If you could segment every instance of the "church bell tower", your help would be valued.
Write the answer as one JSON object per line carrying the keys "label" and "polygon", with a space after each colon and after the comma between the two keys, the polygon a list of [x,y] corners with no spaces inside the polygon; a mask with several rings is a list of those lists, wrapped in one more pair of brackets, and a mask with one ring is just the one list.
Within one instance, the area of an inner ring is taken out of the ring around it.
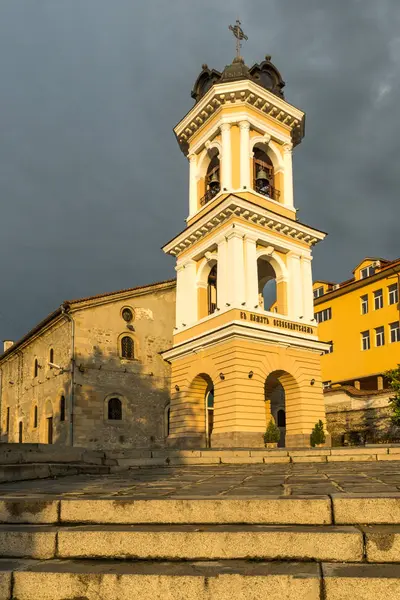
{"label": "church bell tower", "polygon": [[[179,447],[255,447],[264,445],[263,435],[272,415],[281,432],[280,446],[309,446],[311,430],[319,419],[326,423],[319,357],[328,346],[319,341],[313,308],[311,249],[325,234],[297,220],[293,196],[292,153],[304,136],[304,113],[286,101],[283,93],[284,81],[268,55],[261,63],[248,68],[239,54],[240,40],[245,37],[238,22],[232,29],[239,42],[237,56],[221,73],[204,65],[191,93],[196,104],[174,129],[179,144],[189,163],[189,211],[186,228],[162,249],[175,257],[177,277],[176,320],[173,347],[162,354],[172,369],[169,445]],[[265,306],[263,292],[266,285],[276,291],[273,303]]]}

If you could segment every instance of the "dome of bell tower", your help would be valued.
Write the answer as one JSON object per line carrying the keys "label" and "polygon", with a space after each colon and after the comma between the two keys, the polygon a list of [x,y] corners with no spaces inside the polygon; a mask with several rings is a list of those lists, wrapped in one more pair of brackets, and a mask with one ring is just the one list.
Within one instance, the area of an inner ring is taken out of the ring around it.
{"label": "dome of bell tower", "polygon": [[226,66],[222,72],[214,69],[209,69],[208,65],[203,64],[202,69],[193,87],[191,94],[192,98],[197,102],[203,97],[214,84],[224,83],[246,79],[250,80],[279,97],[284,99],[283,89],[285,85],[280,73],[271,60],[271,56],[267,55],[262,63],[255,63],[252,67],[248,68],[245,64],[242,56],[237,56],[233,59],[232,63]]}

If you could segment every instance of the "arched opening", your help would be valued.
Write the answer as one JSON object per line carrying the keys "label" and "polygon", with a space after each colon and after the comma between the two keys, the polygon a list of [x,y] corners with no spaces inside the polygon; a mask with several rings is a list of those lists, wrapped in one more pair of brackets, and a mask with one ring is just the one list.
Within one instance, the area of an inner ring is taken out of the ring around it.
{"label": "arched opening", "polygon": [[39,359],[35,358],[34,365],[34,377],[36,378],[38,375],[38,369],[39,367],[38,360]]}
{"label": "arched opening", "polygon": [[18,441],[19,443],[23,443],[23,423],[21,420],[19,423],[18,437]]}
{"label": "arched opening", "polygon": [[120,399],[115,397],[108,400],[108,420],[122,420],[122,403]]}
{"label": "arched opening", "polygon": [[279,200],[280,194],[275,185],[274,168],[271,159],[263,148],[258,145],[254,147],[253,170],[253,187],[258,193],[275,200]]}
{"label": "arched opening", "polygon": [[212,434],[214,426],[214,386],[211,377],[204,373],[200,373],[192,381],[186,395],[188,408],[190,405],[190,415],[186,412],[186,418],[192,423],[191,428],[193,437],[199,437],[199,445],[211,446]]}
{"label": "arched opening", "polygon": [[273,305],[276,305],[277,301],[277,294],[276,273],[270,262],[265,257],[260,257],[257,262],[258,280],[259,305],[265,310],[270,311]]}
{"label": "arched opening", "polygon": [[212,155],[206,171],[204,182],[205,187],[205,191],[204,195],[200,198],[200,206],[202,206],[213,199],[219,192],[221,188],[220,183],[220,161],[218,153],[218,150],[214,148],[211,151]]}
{"label": "arched opening", "polygon": [[134,359],[134,343],[133,339],[129,336],[123,336],[121,339],[121,357],[127,359]]}
{"label": "arched opening", "polygon": [[208,315],[214,313],[217,307],[217,263],[212,268],[209,274],[207,281],[207,287],[208,309]]}
{"label": "arched opening", "polygon": [[53,428],[53,409],[52,404],[50,400],[49,399],[46,403],[45,408],[45,418],[46,428],[45,432],[46,438],[46,442],[49,444],[53,444],[54,431]]}
{"label": "arched opening", "polygon": [[214,419],[214,388],[212,383],[210,383],[207,388],[205,401],[206,407],[206,443],[207,447],[211,447],[211,436],[213,431]]}
{"label": "arched opening", "polygon": [[170,432],[170,404],[165,405],[164,414],[164,437],[166,438],[169,436]]}
{"label": "arched opening", "polygon": [[[51,348],[49,354],[49,361],[50,363],[54,363],[54,350],[55,349]],[[50,365],[50,368],[52,368],[52,365]]]}
{"label": "arched opening", "polygon": [[33,427],[36,428],[37,428],[38,424],[38,408],[36,405],[34,408],[34,412]]}
{"label": "arched opening", "polygon": [[277,370],[270,373],[266,379],[264,387],[264,394],[267,424],[272,416],[280,431],[280,439],[278,443],[278,447],[285,447],[287,435],[292,433],[297,421],[296,416],[300,400],[300,389],[294,377],[284,370]]}
{"label": "arched opening", "polygon": [[60,399],[60,422],[65,421],[65,412],[66,414],[65,407],[65,397],[62,395]]}

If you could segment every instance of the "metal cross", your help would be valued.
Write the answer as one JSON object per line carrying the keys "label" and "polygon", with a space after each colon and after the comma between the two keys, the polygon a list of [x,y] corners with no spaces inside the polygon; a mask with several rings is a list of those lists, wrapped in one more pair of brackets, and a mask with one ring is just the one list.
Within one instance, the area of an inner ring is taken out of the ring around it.
{"label": "metal cross", "polygon": [[236,39],[236,49],[237,57],[240,57],[241,40],[248,40],[248,38],[244,33],[241,27],[241,23],[239,19],[238,20],[237,18],[235,26],[230,25],[229,28],[233,33]]}

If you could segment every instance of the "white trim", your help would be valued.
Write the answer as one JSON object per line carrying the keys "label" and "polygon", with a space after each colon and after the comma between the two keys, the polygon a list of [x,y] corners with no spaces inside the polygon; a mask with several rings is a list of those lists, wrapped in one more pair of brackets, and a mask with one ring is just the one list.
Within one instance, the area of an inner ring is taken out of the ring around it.
{"label": "white trim", "polygon": [[[248,201],[239,197],[234,197],[230,194],[222,203],[204,215],[201,219],[190,225],[170,242],[163,247],[164,252],[177,255],[188,248],[194,246],[198,249],[198,241],[207,234],[214,230],[223,222],[227,220],[234,214],[243,219],[251,219],[250,223],[257,223],[265,227],[267,233],[269,229],[274,231],[275,229],[286,236],[289,243],[280,242],[288,248],[295,247],[298,252],[298,245],[290,246],[290,238],[300,239],[311,245],[325,238],[326,234],[291,219],[254,205]],[[261,232],[258,237],[263,238]]]}
{"label": "white trim", "polygon": [[[169,361],[186,356],[205,348],[213,346],[229,339],[242,340],[254,339],[279,346],[301,348],[313,351],[320,354],[325,353],[329,345],[328,343],[318,341],[317,336],[307,336],[307,340],[301,333],[292,332],[288,333],[266,326],[262,329],[253,324],[248,323],[244,321],[233,321],[227,327],[211,329],[206,335],[202,334],[193,337],[185,341],[162,353],[164,359]],[[272,318],[281,318],[275,313],[269,313]],[[299,326],[303,323],[298,322]]]}
{"label": "white trim", "polygon": [[[251,81],[247,79],[233,82],[214,84],[206,94],[173,129],[180,143],[188,141],[207,121],[217,113],[221,106],[224,106],[229,96],[229,104],[244,105],[250,105],[261,114],[279,122],[282,127],[287,128],[289,137],[293,126],[299,127],[304,119],[304,112]],[[286,124],[286,120],[291,120],[291,125]]]}

